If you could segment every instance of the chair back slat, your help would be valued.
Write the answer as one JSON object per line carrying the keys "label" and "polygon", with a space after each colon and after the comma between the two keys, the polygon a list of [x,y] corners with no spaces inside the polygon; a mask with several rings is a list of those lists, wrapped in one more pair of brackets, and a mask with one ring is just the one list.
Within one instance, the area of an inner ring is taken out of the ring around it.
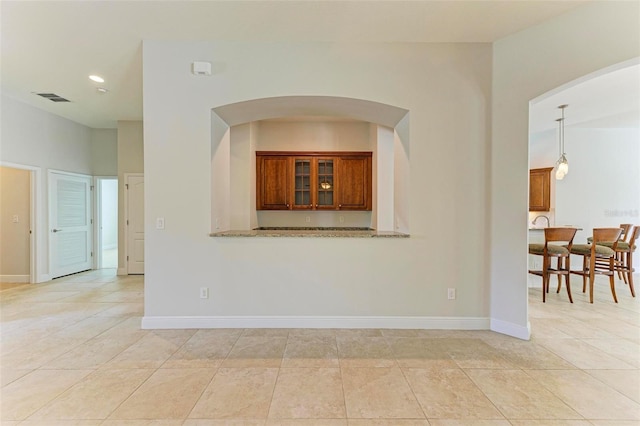
{"label": "chair back slat", "polygon": [[567,242],[571,245],[577,231],[577,228],[571,228],[563,227],[561,228],[545,228],[545,241],[548,242],[559,242],[557,241]]}
{"label": "chair back slat", "polygon": [[640,235],[640,226],[635,226],[632,233],[631,233],[630,237],[627,241],[629,245],[631,251],[635,251],[635,245],[636,241]]}
{"label": "chair back slat", "polygon": [[625,242],[629,241],[629,238],[631,234],[630,232],[633,225],[634,224],[621,224],[620,227],[622,229],[622,233],[621,234],[620,239]]}
{"label": "chair back slat", "polygon": [[612,242],[613,244],[612,249],[615,250],[620,236],[622,232],[622,228],[594,228],[593,233],[593,243],[594,247],[598,242]]}

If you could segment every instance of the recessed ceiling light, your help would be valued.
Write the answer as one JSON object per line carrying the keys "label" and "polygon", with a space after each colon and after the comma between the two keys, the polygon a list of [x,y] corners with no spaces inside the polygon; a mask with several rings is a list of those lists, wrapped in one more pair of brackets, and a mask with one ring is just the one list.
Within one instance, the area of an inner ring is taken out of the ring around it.
{"label": "recessed ceiling light", "polygon": [[96,89],[99,93],[103,93],[102,94],[109,92],[107,91],[109,90],[103,87],[99,87]]}
{"label": "recessed ceiling light", "polygon": [[89,79],[95,82],[102,83],[105,81],[103,78],[97,75],[91,75],[90,74]]}

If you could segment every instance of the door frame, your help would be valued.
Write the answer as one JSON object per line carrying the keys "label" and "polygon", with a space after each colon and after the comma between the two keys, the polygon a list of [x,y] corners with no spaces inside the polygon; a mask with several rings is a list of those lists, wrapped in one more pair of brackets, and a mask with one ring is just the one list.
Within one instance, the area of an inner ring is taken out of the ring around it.
{"label": "door frame", "polygon": [[93,236],[93,250],[95,254],[93,262],[93,269],[101,269],[103,261],[102,256],[102,220],[103,222],[102,213],[102,189],[100,184],[104,180],[113,180],[118,181],[118,176],[94,176],[92,184],[94,188],[93,195],[94,193],[93,202],[93,217],[94,221]]}
{"label": "door frame", "polygon": [[44,265],[38,265],[38,259],[48,257],[44,254],[46,243],[39,238],[42,235],[48,235],[40,229],[49,221],[41,220],[44,213],[44,206],[38,201],[43,199],[42,184],[42,169],[38,167],[4,161],[0,161],[0,166],[10,168],[30,171],[30,192],[29,196],[30,202],[30,234],[29,255],[30,269],[29,283],[37,283],[49,281],[50,274],[44,273]]}
{"label": "door frame", "polygon": [[124,208],[124,221],[123,225],[125,230],[124,235],[124,269],[125,275],[129,275],[128,263],[129,263],[128,259],[129,251],[128,253],[129,231],[130,227],[126,224],[129,219],[128,191],[129,179],[131,177],[140,177],[144,178],[144,173],[124,173],[124,180],[123,184],[124,192],[123,202]]}
{"label": "door frame", "polygon": [[[90,199],[88,205],[93,211],[95,197],[93,185],[93,176],[85,174],[52,169],[48,169],[47,178],[47,189],[48,197],[47,220],[48,226],[50,229],[52,208],[51,179],[50,180],[52,174],[57,174],[76,177],[89,178],[91,183],[90,186]],[[50,281],[54,273],[52,272],[53,266],[53,245],[52,238],[48,238],[48,252],[49,274],[49,279]],[[91,230],[89,234],[92,240],[95,232],[95,226],[94,213],[92,210],[89,216],[91,219]],[[93,258],[91,264],[91,269],[95,269],[95,256],[93,256],[94,248],[94,242],[93,240],[90,245],[92,252],[91,254]],[[49,233],[49,228],[47,231],[47,236]]]}

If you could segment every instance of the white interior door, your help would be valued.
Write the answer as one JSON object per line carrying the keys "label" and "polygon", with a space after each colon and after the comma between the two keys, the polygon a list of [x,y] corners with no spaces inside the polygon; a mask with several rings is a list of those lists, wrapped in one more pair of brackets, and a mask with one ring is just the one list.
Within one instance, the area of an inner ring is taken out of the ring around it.
{"label": "white interior door", "polygon": [[91,207],[91,177],[88,176],[49,172],[50,228],[51,278],[55,278],[74,273],[92,269],[92,254],[91,250],[93,229]]}
{"label": "white interior door", "polygon": [[126,224],[127,234],[127,274],[144,274],[144,177],[137,175],[127,176],[126,182],[127,210],[127,220]]}

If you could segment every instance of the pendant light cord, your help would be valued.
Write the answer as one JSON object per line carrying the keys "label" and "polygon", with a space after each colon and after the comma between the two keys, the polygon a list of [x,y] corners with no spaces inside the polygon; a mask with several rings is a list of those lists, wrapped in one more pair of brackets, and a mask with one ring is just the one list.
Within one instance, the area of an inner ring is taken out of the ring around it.
{"label": "pendant light cord", "polygon": [[565,153],[565,146],[564,127],[565,127],[564,122],[565,118],[564,117],[564,110],[566,106],[565,104],[561,109],[562,114],[561,123],[561,134],[562,150],[562,154],[564,157]]}

